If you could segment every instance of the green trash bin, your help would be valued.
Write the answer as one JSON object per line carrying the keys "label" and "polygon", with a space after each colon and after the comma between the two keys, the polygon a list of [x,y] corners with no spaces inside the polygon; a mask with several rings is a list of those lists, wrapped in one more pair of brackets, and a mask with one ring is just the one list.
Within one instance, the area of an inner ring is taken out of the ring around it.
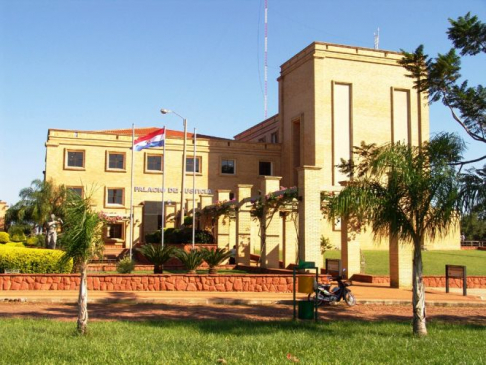
{"label": "green trash bin", "polygon": [[314,302],[312,301],[303,300],[298,302],[298,318],[301,319],[314,319]]}

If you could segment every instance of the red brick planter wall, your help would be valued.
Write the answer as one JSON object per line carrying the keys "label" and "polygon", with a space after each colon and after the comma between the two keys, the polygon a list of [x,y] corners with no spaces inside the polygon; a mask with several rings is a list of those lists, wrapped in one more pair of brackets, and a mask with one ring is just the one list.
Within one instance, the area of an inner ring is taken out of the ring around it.
{"label": "red brick planter wall", "polygon": [[[274,292],[279,293],[292,292],[293,288],[292,275],[208,275],[201,274],[191,275],[173,275],[169,274],[151,275],[101,275],[96,274],[88,276],[88,290],[94,290],[145,291],[201,291],[234,292],[244,291],[249,292]],[[78,290],[80,281],[79,275],[65,274],[0,274],[0,289],[7,290]]]}
{"label": "red brick planter wall", "polygon": [[[274,292],[279,293],[292,292],[292,275],[255,274],[251,275],[210,275],[206,274],[184,275],[163,274],[159,275],[132,274],[128,275],[112,275],[90,274],[88,278],[88,290],[150,291],[181,291],[250,292]],[[79,275],[65,274],[0,274],[0,290],[78,290],[80,281]],[[374,283],[389,283],[389,278],[366,275],[355,275],[352,280]],[[486,288],[486,276],[471,276],[467,278],[468,288]],[[428,276],[424,278],[425,287],[445,287],[445,278],[438,276]],[[462,282],[458,279],[450,279],[450,287],[462,287]],[[319,281],[325,281],[328,276],[322,276]]]}
{"label": "red brick planter wall", "polygon": [[[380,283],[389,284],[390,280],[388,276],[376,276],[361,274],[356,274],[352,276],[352,280],[369,283]],[[424,276],[423,280],[426,287],[446,287],[446,281],[445,276]],[[486,276],[467,276],[467,288],[486,288]],[[462,279],[449,279],[449,283],[450,287],[455,288],[462,288]]]}

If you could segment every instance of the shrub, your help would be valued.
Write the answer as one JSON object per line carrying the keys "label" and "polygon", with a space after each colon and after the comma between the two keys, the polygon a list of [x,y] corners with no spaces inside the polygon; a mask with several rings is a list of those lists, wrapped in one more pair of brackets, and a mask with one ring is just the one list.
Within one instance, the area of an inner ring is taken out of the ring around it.
{"label": "shrub", "polygon": [[8,242],[3,246],[6,247],[23,247],[21,248],[25,247],[23,243],[21,242]]}
{"label": "shrub", "polygon": [[144,244],[141,248],[137,249],[154,265],[154,274],[158,274],[163,273],[163,264],[173,257],[174,253],[174,247],[170,246],[164,246],[163,248],[161,244]]}
{"label": "shrub", "polygon": [[27,246],[33,247],[36,246],[43,246],[44,240],[45,242],[45,237],[42,235],[33,235],[35,236],[31,236],[26,239],[25,244]]}
{"label": "shrub", "polygon": [[175,255],[182,263],[187,270],[191,273],[196,273],[196,269],[202,264],[204,260],[202,252],[198,250],[192,249],[188,252],[178,249]]}
{"label": "shrub", "polygon": [[224,248],[209,249],[204,247],[201,250],[204,260],[208,265],[210,274],[217,274],[215,267],[219,265],[224,261],[230,258],[231,252]]}
{"label": "shrub", "polygon": [[10,237],[8,233],[6,232],[0,232],[0,243],[4,244],[5,243],[10,242]]}
{"label": "shrub", "polygon": [[193,221],[193,217],[191,216],[185,216],[184,219],[184,226],[191,226],[192,228]]}
{"label": "shrub", "polygon": [[61,251],[42,249],[38,249],[34,250],[26,248],[14,247],[6,247],[3,244],[0,248],[0,271],[4,271],[6,269],[16,269],[20,270],[20,273],[70,273],[73,265],[72,259],[68,260],[65,264],[61,264],[61,259],[65,253]]}
{"label": "shrub", "polygon": [[26,231],[29,232],[30,228],[22,225],[14,225],[9,228],[8,233],[9,233],[10,239],[13,242],[22,242],[26,241],[26,237],[25,235]]}
{"label": "shrub", "polygon": [[117,272],[123,274],[129,274],[134,270],[135,266],[135,265],[134,261],[127,256],[122,259],[117,263],[116,268]]}

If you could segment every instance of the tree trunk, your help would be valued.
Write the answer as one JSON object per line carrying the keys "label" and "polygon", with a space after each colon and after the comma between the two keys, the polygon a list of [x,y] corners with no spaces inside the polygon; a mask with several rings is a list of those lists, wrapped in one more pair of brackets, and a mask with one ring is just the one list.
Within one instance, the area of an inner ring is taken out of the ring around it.
{"label": "tree trunk", "polygon": [[87,333],[88,317],[88,299],[87,276],[87,262],[83,261],[80,266],[81,272],[81,279],[79,292],[78,305],[78,310],[77,331],[83,335]]}
{"label": "tree trunk", "polygon": [[413,276],[413,303],[412,301],[413,309],[413,334],[419,336],[427,336],[426,321],[425,298],[425,288],[422,277],[423,271],[421,248],[423,239],[418,240],[414,240]]}

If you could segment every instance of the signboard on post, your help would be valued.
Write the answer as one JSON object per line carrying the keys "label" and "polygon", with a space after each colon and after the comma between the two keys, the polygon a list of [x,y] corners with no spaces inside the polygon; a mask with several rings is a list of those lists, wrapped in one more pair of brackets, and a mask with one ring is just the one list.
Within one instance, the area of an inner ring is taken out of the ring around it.
{"label": "signboard on post", "polygon": [[466,296],[467,294],[467,285],[466,266],[452,265],[447,265],[445,266],[446,272],[446,293],[449,293],[449,280],[450,278],[457,279],[462,279],[463,283],[463,295]]}
{"label": "signboard on post", "polygon": [[342,274],[342,269],[341,260],[339,259],[326,259],[326,272],[328,275],[337,276],[341,276]]}

